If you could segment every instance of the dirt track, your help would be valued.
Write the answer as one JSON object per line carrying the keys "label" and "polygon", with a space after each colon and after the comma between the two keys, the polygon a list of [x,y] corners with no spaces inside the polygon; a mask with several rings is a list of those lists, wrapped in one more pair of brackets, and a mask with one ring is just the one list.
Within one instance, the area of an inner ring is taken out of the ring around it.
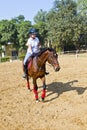
{"label": "dirt track", "polygon": [[[37,103],[35,101],[33,92],[28,92],[26,87],[26,80],[22,79],[22,65],[21,61],[16,61],[9,63],[10,62],[4,63],[0,63],[0,130],[87,130],[87,56],[85,57],[78,57],[78,59],[75,58],[75,56],[59,56],[59,60],[61,68],[61,69],[58,73],[54,72],[53,68],[51,67],[47,64],[47,70],[51,73],[46,77],[47,89],[47,95],[44,103],[40,101],[41,102]],[[42,83],[39,78],[38,80],[39,92],[39,99],[41,95],[42,85]],[[31,86],[31,90],[32,88],[32,80],[30,80]]]}

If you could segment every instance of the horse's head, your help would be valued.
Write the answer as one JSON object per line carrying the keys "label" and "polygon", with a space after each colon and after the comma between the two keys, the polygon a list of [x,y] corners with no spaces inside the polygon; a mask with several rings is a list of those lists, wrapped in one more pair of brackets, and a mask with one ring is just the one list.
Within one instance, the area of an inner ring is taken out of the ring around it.
{"label": "horse's head", "polygon": [[48,60],[47,58],[48,63],[49,63],[53,66],[55,71],[59,71],[60,70],[60,66],[58,60],[58,56],[56,52],[54,51],[56,50],[51,49],[53,50],[48,50]]}

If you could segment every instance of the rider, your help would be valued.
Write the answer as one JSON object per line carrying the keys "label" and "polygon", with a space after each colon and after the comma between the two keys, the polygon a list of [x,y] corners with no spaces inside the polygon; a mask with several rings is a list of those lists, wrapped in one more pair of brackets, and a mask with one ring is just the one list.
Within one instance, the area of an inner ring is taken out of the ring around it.
{"label": "rider", "polygon": [[[31,56],[33,53],[38,53],[40,50],[40,42],[37,36],[37,30],[35,28],[31,28],[29,31],[29,36],[28,40],[26,44],[26,46],[28,46],[27,52],[23,62],[24,73],[23,78],[26,78],[27,74],[27,66],[26,68],[27,64],[26,66],[28,60]],[[45,74],[48,74],[50,72],[45,72]]]}
{"label": "rider", "polygon": [[27,61],[29,58],[29,56],[30,58],[33,53],[38,53],[40,51],[39,46],[40,48],[40,43],[38,37],[36,36],[37,34],[37,30],[35,28],[31,28],[29,31],[29,36],[28,40],[26,44],[26,46],[28,46],[27,52],[23,62],[24,72],[23,78],[26,78],[26,70],[27,72],[26,68],[27,70],[26,65]]}

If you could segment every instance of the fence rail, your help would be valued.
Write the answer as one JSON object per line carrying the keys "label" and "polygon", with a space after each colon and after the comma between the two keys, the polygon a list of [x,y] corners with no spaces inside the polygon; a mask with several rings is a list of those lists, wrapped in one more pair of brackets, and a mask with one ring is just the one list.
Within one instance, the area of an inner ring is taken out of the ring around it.
{"label": "fence rail", "polygon": [[78,50],[66,51],[61,52],[58,54],[78,54],[87,53],[87,49],[85,50]]}
{"label": "fence rail", "polygon": [[[87,57],[87,50],[72,50],[74,51],[70,51],[58,52],[59,55],[75,55],[76,58],[81,57]],[[15,60],[23,60],[24,56],[23,54],[20,58],[20,56],[10,56],[0,57],[0,62],[4,62],[9,61],[11,62]]]}

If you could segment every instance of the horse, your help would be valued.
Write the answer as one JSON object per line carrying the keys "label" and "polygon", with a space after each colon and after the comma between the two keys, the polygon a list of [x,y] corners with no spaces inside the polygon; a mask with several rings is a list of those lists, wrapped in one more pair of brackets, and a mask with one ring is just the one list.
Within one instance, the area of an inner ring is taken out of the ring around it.
{"label": "horse", "polygon": [[46,96],[46,83],[45,79],[46,65],[47,60],[49,64],[51,64],[56,72],[60,70],[60,66],[58,60],[58,56],[56,52],[53,48],[44,48],[46,49],[42,49],[37,55],[35,53],[35,56],[33,55],[30,61],[29,61],[27,66],[28,70],[27,79],[26,77],[27,81],[27,87],[29,91],[30,89],[29,77],[31,77],[33,80],[33,91],[35,96],[35,100],[38,102],[39,101],[38,98],[38,88],[37,81],[36,81],[39,77],[42,81],[43,87],[41,97],[43,102]]}

